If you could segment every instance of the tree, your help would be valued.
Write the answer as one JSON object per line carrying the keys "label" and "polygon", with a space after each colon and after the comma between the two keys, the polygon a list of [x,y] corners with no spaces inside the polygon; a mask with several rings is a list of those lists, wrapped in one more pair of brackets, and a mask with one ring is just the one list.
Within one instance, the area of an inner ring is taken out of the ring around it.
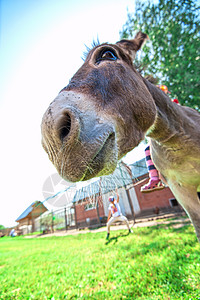
{"label": "tree", "polygon": [[54,228],[52,227],[56,226],[55,227],[63,223],[63,219],[58,217],[59,216],[54,216],[53,214],[49,214],[45,216],[44,216],[40,219],[40,223],[41,227],[45,230],[50,230],[51,228],[52,232]]}
{"label": "tree", "polygon": [[0,230],[2,230],[6,228],[2,225],[0,225]]}
{"label": "tree", "polygon": [[194,108],[200,111],[199,95],[200,85],[200,41],[199,8],[194,0],[159,0],[158,2],[137,0],[134,14],[128,14],[128,19],[121,32],[121,38],[129,38],[135,35],[136,32],[140,30],[148,34],[150,40],[143,49],[143,53],[140,57],[141,64],[144,66],[144,75],[151,74],[159,78],[159,83],[166,84],[173,98],[178,98],[180,103]]}

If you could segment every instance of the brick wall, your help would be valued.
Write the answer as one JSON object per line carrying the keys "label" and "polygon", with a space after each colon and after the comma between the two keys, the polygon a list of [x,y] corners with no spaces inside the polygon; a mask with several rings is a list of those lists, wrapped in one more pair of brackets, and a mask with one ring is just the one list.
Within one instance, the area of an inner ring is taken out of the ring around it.
{"label": "brick wall", "polygon": [[150,178],[148,178],[134,185],[136,194],[137,196],[141,211],[151,209],[157,207],[162,208],[171,207],[169,201],[170,198],[175,198],[169,187],[165,187],[165,189],[159,191],[155,191],[150,193],[141,193],[140,190],[141,186],[147,183],[149,179]]}
{"label": "brick wall", "polygon": [[[76,216],[77,224],[84,225],[85,222],[86,224],[86,219],[89,218],[90,218],[92,224],[92,220],[97,222],[98,224],[98,218],[97,209],[95,209],[85,210],[85,205],[91,202],[92,201],[85,201],[83,202],[77,203],[75,206],[76,212]],[[99,217],[101,218],[105,216],[104,207],[103,209],[102,200],[101,202],[99,198],[98,200],[99,204]]]}

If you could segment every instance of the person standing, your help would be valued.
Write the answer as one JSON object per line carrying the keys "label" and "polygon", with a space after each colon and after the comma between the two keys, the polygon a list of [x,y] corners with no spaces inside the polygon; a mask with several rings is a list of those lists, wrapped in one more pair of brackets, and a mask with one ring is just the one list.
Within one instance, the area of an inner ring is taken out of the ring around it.
{"label": "person standing", "polygon": [[11,230],[9,235],[12,237],[16,237],[17,234],[16,233],[15,229],[13,229]]}
{"label": "person standing", "polygon": [[107,220],[107,239],[109,239],[110,233],[110,226],[115,222],[120,221],[125,222],[130,233],[132,232],[129,226],[129,224],[128,219],[124,216],[122,215],[121,210],[119,203],[119,196],[117,192],[116,191],[117,196],[117,200],[115,200],[114,196],[110,196],[109,199],[110,204],[109,207],[109,212]]}

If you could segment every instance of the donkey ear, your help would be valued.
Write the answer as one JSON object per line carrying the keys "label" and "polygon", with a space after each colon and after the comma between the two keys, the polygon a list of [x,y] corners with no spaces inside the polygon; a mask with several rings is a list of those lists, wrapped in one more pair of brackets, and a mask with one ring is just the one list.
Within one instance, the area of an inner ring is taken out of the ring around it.
{"label": "donkey ear", "polygon": [[148,35],[140,31],[140,32],[137,33],[134,39],[130,40],[128,40],[124,39],[116,43],[119,46],[133,59],[131,60],[134,60],[136,55],[136,52],[140,49],[147,39],[149,39]]}

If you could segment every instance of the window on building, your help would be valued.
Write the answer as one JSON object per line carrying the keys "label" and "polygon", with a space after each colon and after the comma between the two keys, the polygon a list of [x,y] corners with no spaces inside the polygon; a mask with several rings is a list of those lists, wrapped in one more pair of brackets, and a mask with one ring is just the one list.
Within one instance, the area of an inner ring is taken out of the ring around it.
{"label": "window on building", "polygon": [[95,203],[87,203],[84,207],[85,212],[86,211],[91,210],[96,208],[95,205]]}
{"label": "window on building", "polygon": [[169,198],[170,206],[173,207],[178,206],[179,205],[177,200],[175,198],[171,198],[170,200]]}

